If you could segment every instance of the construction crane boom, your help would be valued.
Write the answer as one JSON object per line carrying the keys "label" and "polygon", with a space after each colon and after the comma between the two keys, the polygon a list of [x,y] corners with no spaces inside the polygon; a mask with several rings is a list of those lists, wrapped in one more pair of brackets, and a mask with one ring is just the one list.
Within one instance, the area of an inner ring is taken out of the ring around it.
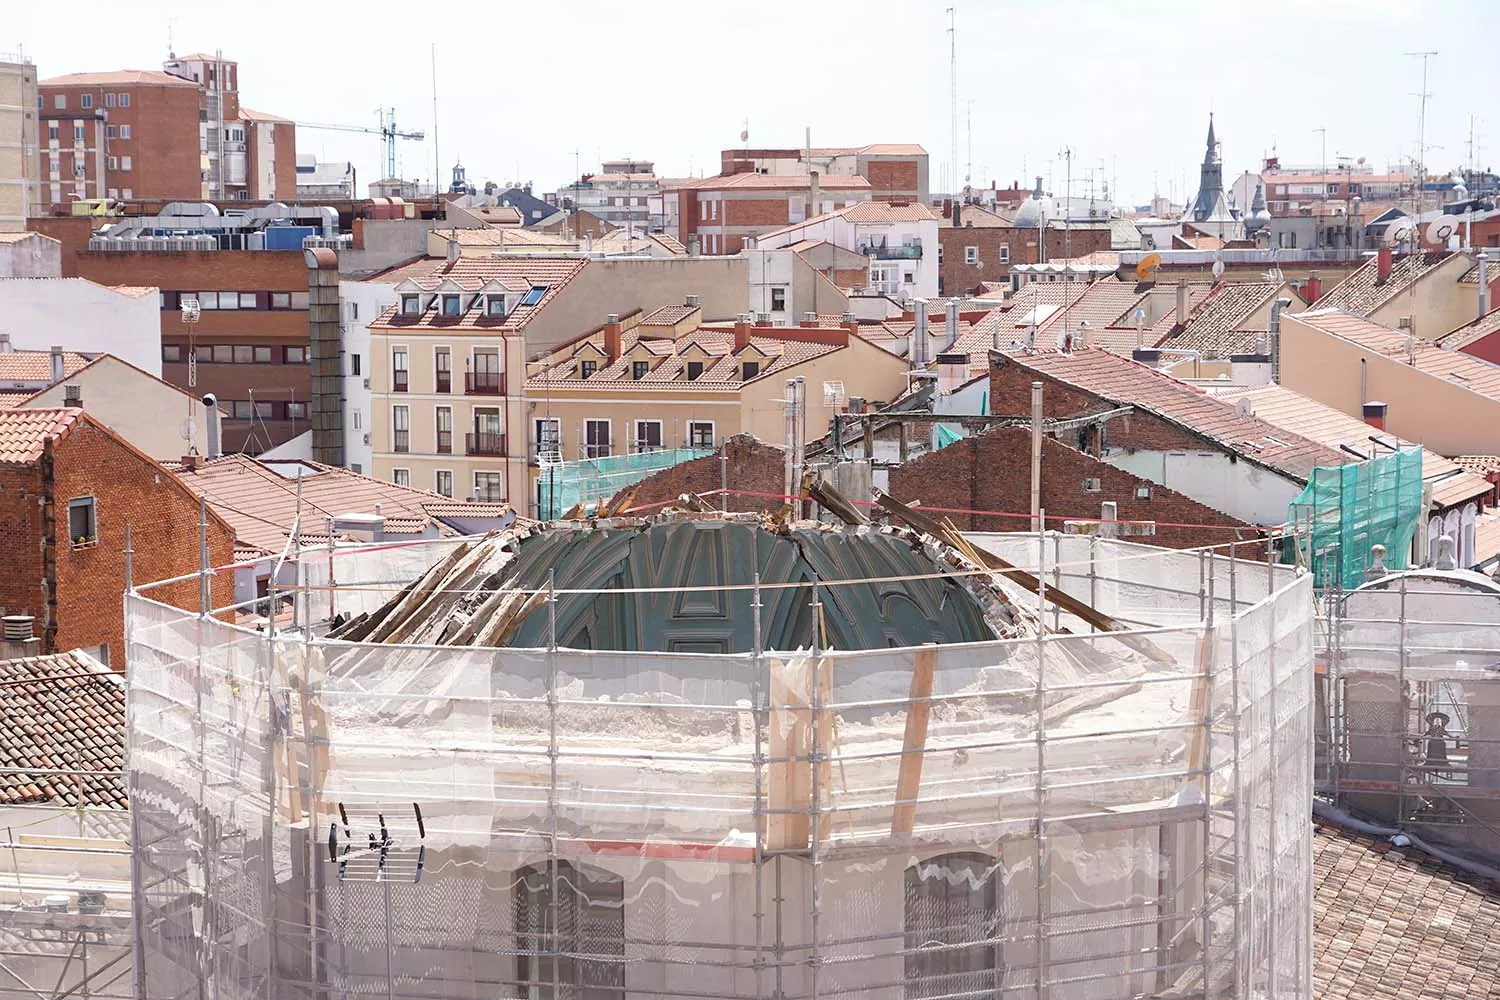
{"label": "construction crane boom", "polygon": [[397,129],[394,108],[377,110],[379,121],[379,127],[373,127],[335,124],[296,122],[298,128],[352,132],[381,135],[385,144],[387,166],[386,179],[393,179],[396,174],[396,139],[421,140],[425,138],[424,131],[402,131]]}

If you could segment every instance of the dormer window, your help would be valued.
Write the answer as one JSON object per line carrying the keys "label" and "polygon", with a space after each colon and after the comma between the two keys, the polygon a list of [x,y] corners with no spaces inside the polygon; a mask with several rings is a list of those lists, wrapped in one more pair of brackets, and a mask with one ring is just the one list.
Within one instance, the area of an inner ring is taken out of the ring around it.
{"label": "dormer window", "polygon": [[633,361],[631,368],[633,380],[641,380],[650,370],[650,361]]}
{"label": "dormer window", "polygon": [[447,316],[456,316],[460,315],[461,309],[461,296],[453,294],[446,294],[442,296],[442,315]]}
{"label": "dormer window", "polygon": [[756,361],[744,361],[742,368],[742,379],[747,381],[759,375],[760,371],[760,362]]}
{"label": "dormer window", "polygon": [[504,295],[489,295],[486,300],[486,311],[489,316],[499,318],[506,314]]}
{"label": "dormer window", "polygon": [[696,380],[702,375],[704,368],[704,363],[700,361],[688,361],[686,364],[686,378],[691,381]]}
{"label": "dormer window", "polygon": [[402,314],[412,316],[420,314],[420,301],[418,295],[402,295]]}
{"label": "dormer window", "polygon": [[521,306],[533,306],[537,305],[548,290],[548,286],[536,285],[531,287],[521,302]]}
{"label": "dormer window", "polygon": [[580,362],[579,377],[586,380],[597,372],[597,362],[592,360],[584,360]]}

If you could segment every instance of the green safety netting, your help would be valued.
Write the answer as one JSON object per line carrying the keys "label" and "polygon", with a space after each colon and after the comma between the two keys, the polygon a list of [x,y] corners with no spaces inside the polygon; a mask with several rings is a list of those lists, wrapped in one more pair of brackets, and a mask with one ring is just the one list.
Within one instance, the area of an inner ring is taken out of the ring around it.
{"label": "green safety netting", "polygon": [[554,520],[579,502],[586,504],[611,497],[621,489],[634,484],[654,473],[682,462],[714,454],[714,449],[675,448],[543,465],[539,472],[537,483],[538,497],[538,519]]}
{"label": "green safety netting", "polygon": [[1289,514],[1290,525],[1299,532],[1297,544],[1305,561],[1310,561],[1316,586],[1352,589],[1360,585],[1370,564],[1372,545],[1385,545],[1385,565],[1392,569],[1405,568],[1422,507],[1422,456],[1420,448],[1411,448],[1344,466],[1315,468],[1304,491],[1292,502]]}
{"label": "green safety netting", "polygon": [[941,449],[966,437],[961,429],[953,429],[946,425],[939,424],[936,428],[936,435],[935,448]]}

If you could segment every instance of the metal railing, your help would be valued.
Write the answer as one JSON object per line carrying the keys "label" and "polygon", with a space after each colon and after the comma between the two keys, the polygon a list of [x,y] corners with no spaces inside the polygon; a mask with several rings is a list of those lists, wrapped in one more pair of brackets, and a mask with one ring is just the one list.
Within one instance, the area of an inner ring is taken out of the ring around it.
{"label": "metal railing", "polygon": [[447,371],[439,370],[435,376],[435,391],[439,393],[447,393],[451,392],[451,371]]}
{"label": "metal railing", "polygon": [[923,247],[919,244],[914,244],[893,246],[877,244],[869,244],[860,248],[860,253],[881,260],[921,259],[923,255]]}
{"label": "metal railing", "polygon": [[451,430],[438,430],[436,436],[436,452],[439,454],[452,454],[453,434]]}
{"label": "metal railing", "polygon": [[501,432],[478,431],[466,434],[466,454],[471,455],[496,456],[506,456],[505,434]]}
{"label": "metal railing", "polygon": [[469,395],[505,395],[505,390],[504,372],[466,372],[465,377],[465,393]]}

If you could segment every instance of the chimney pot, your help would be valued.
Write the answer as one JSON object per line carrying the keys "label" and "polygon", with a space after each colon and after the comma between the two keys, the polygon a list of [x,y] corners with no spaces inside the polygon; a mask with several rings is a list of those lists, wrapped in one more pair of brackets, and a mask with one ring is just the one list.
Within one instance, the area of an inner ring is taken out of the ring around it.
{"label": "chimney pot", "polygon": [[1386,403],[1381,401],[1370,401],[1363,404],[1362,413],[1364,422],[1378,430],[1385,430],[1388,407]]}
{"label": "chimney pot", "polygon": [[751,316],[747,313],[742,313],[737,317],[734,329],[733,349],[737,353],[745,348],[750,344],[751,328]]}
{"label": "chimney pot", "polygon": [[56,384],[64,379],[65,375],[63,348],[58,345],[53,345],[50,350],[52,384]]}
{"label": "chimney pot", "polygon": [[1176,313],[1175,322],[1180,325],[1185,324],[1188,318],[1189,293],[1186,279],[1179,279],[1176,290]]}
{"label": "chimney pot", "polygon": [[1312,273],[1306,281],[1304,288],[1306,294],[1306,298],[1309,303],[1316,303],[1322,296],[1322,280],[1316,273]]}
{"label": "chimney pot", "polygon": [[911,367],[916,368],[926,367],[929,329],[927,299],[916,297],[913,301],[914,317],[915,321],[911,336],[911,345],[908,351],[908,357]]}
{"label": "chimney pot", "polygon": [[17,642],[23,642],[33,637],[33,629],[34,617],[27,615],[16,614],[18,615],[7,615],[0,619],[0,626],[3,626],[3,637],[6,641]]}
{"label": "chimney pot", "polygon": [[685,306],[692,308],[698,308],[700,305],[700,299],[698,295],[694,294],[689,294],[685,296]]}
{"label": "chimney pot", "polygon": [[619,360],[622,350],[622,331],[619,314],[611,313],[606,315],[606,322],[603,329],[604,352],[606,357],[606,365],[611,364]]}
{"label": "chimney pot", "polygon": [[1393,269],[1394,259],[1393,249],[1388,246],[1380,248],[1377,253],[1377,280],[1382,283],[1389,279]]}
{"label": "chimney pot", "polygon": [[83,404],[81,392],[81,386],[77,384],[66,384],[64,387],[64,406],[69,407],[82,407]]}

